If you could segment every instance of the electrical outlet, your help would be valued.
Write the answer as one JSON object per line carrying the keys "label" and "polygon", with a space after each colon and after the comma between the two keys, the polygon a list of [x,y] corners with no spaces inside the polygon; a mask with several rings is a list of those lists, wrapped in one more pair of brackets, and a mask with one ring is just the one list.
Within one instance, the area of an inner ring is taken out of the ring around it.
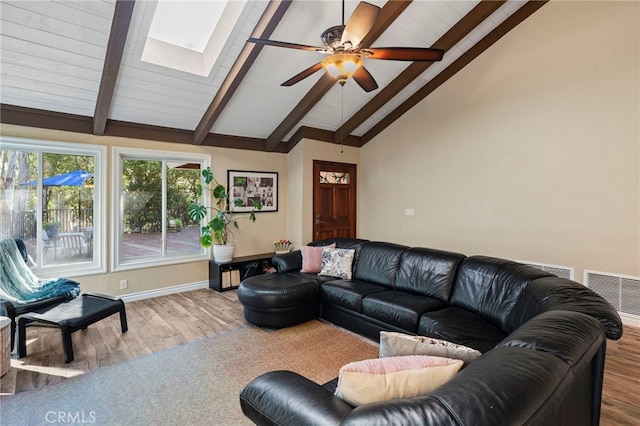
{"label": "electrical outlet", "polygon": [[120,289],[123,290],[128,288],[128,280],[125,279],[120,281]]}

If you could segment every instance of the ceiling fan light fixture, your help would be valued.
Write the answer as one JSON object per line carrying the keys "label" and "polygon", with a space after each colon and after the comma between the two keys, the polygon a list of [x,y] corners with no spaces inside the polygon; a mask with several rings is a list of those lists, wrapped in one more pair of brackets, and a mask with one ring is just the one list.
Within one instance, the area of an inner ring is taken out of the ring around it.
{"label": "ceiling fan light fixture", "polygon": [[357,69],[363,65],[363,61],[361,57],[355,54],[349,53],[336,53],[325,58],[322,62],[322,67],[334,77],[336,78],[341,85],[344,85],[346,81],[355,73]]}

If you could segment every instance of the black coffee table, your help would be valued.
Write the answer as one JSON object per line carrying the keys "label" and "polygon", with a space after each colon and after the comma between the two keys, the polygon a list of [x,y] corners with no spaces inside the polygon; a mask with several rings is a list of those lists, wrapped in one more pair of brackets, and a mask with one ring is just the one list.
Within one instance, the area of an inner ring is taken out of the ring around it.
{"label": "black coffee table", "polygon": [[51,309],[21,315],[18,319],[18,358],[26,357],[26,326],[43,326],[60,328],[63,342],[65,363],[70,363],[74,359],[71,334],[114,314],[119,313],[122,332],[126,332],[128,329],[124,302],[119,298],[93,293],[87,293],[68,302],[57,305]]}

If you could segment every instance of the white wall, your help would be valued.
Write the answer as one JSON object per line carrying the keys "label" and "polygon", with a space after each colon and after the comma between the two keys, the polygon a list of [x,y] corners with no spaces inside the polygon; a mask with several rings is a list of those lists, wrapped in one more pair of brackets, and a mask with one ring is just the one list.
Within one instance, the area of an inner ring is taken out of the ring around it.
{"label": "white wall", "polygon": [[[640,91],[639,2],[575,2],[551,1],[361,149],[360,237],[459,251],[466,254],[481,254],[576,267],[576,280],[580,280],[584,269],[640,276]],[[405,208],[415,208],[415,216],[404,216]]]}

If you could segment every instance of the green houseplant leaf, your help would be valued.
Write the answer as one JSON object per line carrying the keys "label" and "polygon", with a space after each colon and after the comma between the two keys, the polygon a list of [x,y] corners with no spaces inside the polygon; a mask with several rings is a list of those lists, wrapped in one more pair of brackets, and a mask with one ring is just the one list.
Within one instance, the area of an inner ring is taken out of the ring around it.
{"label": "green houseplant leaf", "polygon": [[203,247],[210,247],[215,242],[219,244],[227,244],[230,236],[234,236],[230,228],[240,229],[238,222],[241,219],[247,219],[252,222],[256,221],[255,211],[262,210],[262,203],[259,201],[254,201],[252,206],[253,210],[249,212],[235,212],[233,208],[244,206],[241,199],[230,199],[228,188],[218,182],[215,178],[210,167],[201,172],[203,179],[205,185],[200,185],[198,189],[198,194],[201,195],[205,190],[210,191],[213,201],[213,206],[207,206],[197,203],[193,203],[188,206],[187,213],[192,220],[200,222],[205,219],[210,212],[212,217],[208,223],[202,226],[201,231],[200,242]]}

